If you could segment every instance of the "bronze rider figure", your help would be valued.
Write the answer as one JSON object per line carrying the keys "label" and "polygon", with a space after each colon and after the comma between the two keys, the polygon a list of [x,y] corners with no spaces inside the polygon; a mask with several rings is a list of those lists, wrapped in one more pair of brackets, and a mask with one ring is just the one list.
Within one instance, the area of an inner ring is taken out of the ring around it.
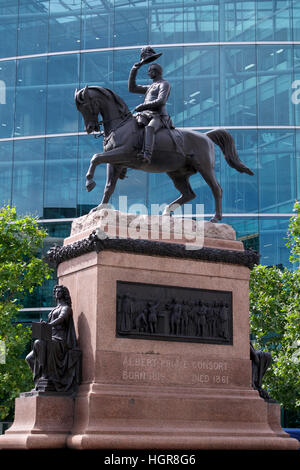
{"label": "bronze rider figure", "polygon": [[170,129],[174,127],[170,117],[166,109],[166,105],[170,92],[170,85],[168,81],[164,80],[162,76],[163,70],[159,64],[155,63],[151,64],[148,69],[148,75],[154,82],[150,85],[136,85],[136,79],[137,73],[140,67],[145,64],[151,62],[162,54],[156,54],[154,50],[149,46],[142,49],[141,56],[141,61],[134,64],[130,72],[128,84],[129,91],[133,93],[145,94],[144,103],[137,106],[134,110],[138,113],[136,118],[139,126],[144,126],[145,130],[143,148],[141,152],[137,155],[138,158],[150,164],[155,141],[155,134],[163,127]]}

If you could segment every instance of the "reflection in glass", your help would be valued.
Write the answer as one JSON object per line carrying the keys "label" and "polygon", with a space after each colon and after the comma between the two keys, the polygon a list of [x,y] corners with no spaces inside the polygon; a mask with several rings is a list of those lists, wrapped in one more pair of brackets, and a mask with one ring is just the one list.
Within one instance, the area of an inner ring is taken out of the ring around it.
{"label": "reflection in glass", "polygon": [[272,0],[257,0],[256,2],[257,40],[260,41],[287,41],[292,39],[291,34],[292,34],[291,21],[292,19],[291,0],[278,0],[275,2]]}
{"label": "reflection in glass", "polygon": [[0,3],[0,35],[1,39],[0,44],[0,57],[15,57],[17,53],[17,36],[18,14],[18,2],[8,2],[2,0]]}
{"label": "reflection in glass", "polygon": [[77,153],[78,137],[64,137],[60,138],[51,138],[46,140],[45,182],[44,199],[44,211],[43,218],[65,218],[76,217],[77,194]]}
{"label": "reflection in glass", "polygon": [[86,214],[93,208],[100,204],[106,181],[106,164],[102,164],[98,165],[95,171],[94,179],[97,185],[93,191],[87,193],[85,186],[85,175],[87,172],[90,164],[90,160],[95,153],[99,153],[103,151],[103,139],[96,139],[91,135],[86,135],[82,136],[79,136],[78,163],[78,189],[77,187],[78,195],[78,216]]}
{"label": "reflection in glass", "polygon": [[40,217],[43,213],[43,196],[44,174],[44,139],[32,139],[34,140],[14,141],[14,158],[13,177],[12,200],[12,204],[16,206],[17,212],[20,216],[28,214]]}
{"label": "reflection in glass", "polygon": [[296,195],[296,187],[295,148],[295,137],[293,131],[275,130],[272,131],[267,129],[258,131],[258,151],[259,173],[259,210],[262,212],[287,213],[291,214]]}
{"label": "reflection in glass", "polygon": [[219,122],[219,82],[220,78],[219,69],[219,47],[200,48],[196,47],[184,47],[184,68],[183,72],[184,94],[184,127],[203,126],[216,126]]}
{"label": "reflection in glass", "polygon": [[48,89],[47,112],[47,134],[55,133],[74,132],[78,132],[78,121],[79,117],[74,102],[74,90],[79,87],[79,54],[74,54],[70,55],[65,55],[53,56],[48,58]]}
{"label": "reflection in glass", "polygon": [[289,260],[289,251],[286,246],[288,226],[289,224],[289,218],[261,218],[259,226],[260,240],[260,263],[264,265],[270,266],[274,265],[280,267],[285,266],[292,270],[292,265]]}
{"label": "reflection in glass", "polygon": [[258,93],[258,125],[294,125],[294,106],[291,99],[293,78],[292,47],[285,45],[270,46],[266,45],[257,45]]}
{"label": "reflection in glass", "polygon": [[221,154],[221,185],[223,189],[223,212],[236,214],[243,213],[257,212],[258,198],[258,178],[257,155],[257,130],[244,129],[242,130],[230,130],[230,133],[234,139],[238,154],[243,163],[254,172],[253,176],[238,172],[229,166]]}
{"label": "reflection in glass", "polygon": [[49,33],[49,51],[58,51],[79,50],[81,45],[81,21],[80,17],[81,11],[81,0],[65,0],[63,1],[50,1]]}
{"label": "reflection in glass", "polygon": [[0,138],[12,137],[14,128],[15,99],[15,89],[16,67],[16,61],[1,61],[0,64]]}
{"label": "reflection in glass", "polygon": [[224,23],[224,37],[221,37],[221,40],[232,41],[255,41],[256,37],[255,33],[256,17],[255,6],[256,2],[252,1],[246,1],[248,2],[231,0],[232,1],[220,2],[220,15]]}
{"label": "reflection in glass", "polygon": [[299,200],[300,198],[300,132],[297,128],[295,133],[296,141],[295,151],[296,165],[296,182],[297,186],[296,195],[296,199]]}
{"label": "reflection in glass", "polygon": [[221,124],[226,126],[241,125],[256,125],[257,120],[256,115],[256,59],[255,46],[248,45],[241,46],[221,47],[220,68],[220,100]]}
{"label": "reflection in glass", "polygon": [[44,0],[27,2],[29,0],[19,0],[19,13],[18,36],[18,55],[35,54],[47,52],[48,48],[48,33],[49,11],[49,6],[50,0]]}
{"label": "reflection in glass", "polygon": [[82,21],[82,30],[81,49],[89,49],[111,47],[113,42],[113,22],[114,18],[113,9],[114,0],[98,1],[100,0],[89,0],[88,2],[82,1],[82,8],[81,15]]}
{"label": "reflection in glass", "polygon": [[184,13],[183,17],[184,23],[184,42],[216,42],[225,38],[219,38],[219,29],[222,29],[219,20],[220,12],[219,1],[215,2],[208,2],[205,0],[199,0],[196,2],[192,2],[185,0],[184,3]]}
{"label": "reflection in glass", "polygon": [[114,0],[114,30],[113,32],[114,46],[124,46],[125,43],[127,46],[134,45],[142,45],[149,44],[148,23],[149,8],[148,4],[148,0],[140,0],[137,2],[129,2],[122,0]]}
{"label": "reflection in glass", "polygon": [[12,162],[13,144],[12,140],[7,142],[0,142],[0,206],[11,205],[11,195],[12,173]]}
{"label": "reflection in glass", "polygon": [[183,35],[184,15],[183,0],[177,0],[158,2],[155,0],[149,0],[149,44],[155,44],[160,43],[164,44],[173,43],[183,43]]}
{"label": "reflection in glass", "polygon": [[46,103],[46,88],[47,66],[46,57],[19,60],[17,63],[16,110],[15,125],[15,136],[34,135],[43,135],[45,131]]}
{"label": "reflection in glass", "polygon": [[[113,51],[101,51],[86,54],[82,54],[81,58],[80,67],[80,83],[79,88],[84,88],[87,84],[90,86],[100,86],[112,89],[114,88],[112,80],[113,78]],[[80,131],[84,131],[84,121],[80,115],[79,125],[80,127]]]}

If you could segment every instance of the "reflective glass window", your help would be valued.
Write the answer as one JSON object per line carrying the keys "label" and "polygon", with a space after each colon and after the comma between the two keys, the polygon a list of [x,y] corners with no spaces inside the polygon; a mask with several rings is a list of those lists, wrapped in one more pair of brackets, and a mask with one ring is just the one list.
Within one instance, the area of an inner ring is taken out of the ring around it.
{"label": "reflective glass window", "polygon": [[[113,51],[102,51],[100,52],[87,53],[81,55],[80,82],[80,88],[84,88],[87,84],[90,86],[102,86],[106,88],[113,89]],[[84,122],[82,118],[80,118],[80,130],[83,131],[84,129]]]}
{"label": "reflective glass window", "polygon": [[184,15],[183,0],[166,0],[163,2],[158,2],[155,0],[149,0],[149,43],[154,44],[161,43],[165,44],[172,43],[183,43]]}
{"label": "reflective glass window", "polygon": [[13,59],[13,61],[1,61],[0,64],[0,138],[11,137],[13,136],[14,122],[15,98],[15,87],[16,67],[16,63]]}
{"label": "reflective glass window", "polygon": [[296,195],[296,187],[295,148],[295,136],[293,131],[283,130],[266,130],[258,130],[258,153],[259,175],[259,208],[261,212],[286,213],[291,213]]}
{"label": "reflective glass window", "polygon": [[74,102],[74,90],[79,87],[79,54],[64,55],[48,57],[48,90],[47,113],[47,133],[77,132],[79,115]]}
{"label": "reflective glass window", "polygon": [[12,165],[13,141],[7,141],[5,142],[0,142],[0,205],[3,206],[8,204],[11,205],[11,195],[12,173]]}
{"label": "reflective glass window", "polygon": [[297,190],[296,199],[299,200],[300,198],[300,132],[297,128],[296,130],[296,174]]}
{"label": "reflective glass window", "polygon": [[208,48],[200,47],[184,47],[184,67],[182,79],[184,90],[184,126],[188,127],[199,126],[213,126],[218,124],[220,119],[219,112],[220,77],[219,70],[219,47],[212,46]]}
{"label": "reflective glass window", "polygon": [[113,28],[114,12],[113,8],[114,0],[90,0],[87,2],[82,2],[82,36],[81,49],[89,49],[111,47],[113,43]]}
{"label": "reflective glass window", "polygon": [[[166,106],[167,110],[173,121],[175,126],[182,126],[183,124],[184,113],[183,100],[183,67],[184,47],[176,47],[172,48],[161,48],[160,50],[163,54],[157,62],[163,67],[163,78],[170,83],[171,89],[169,97]],[[146,65],[145,72],[148,68]],[[148,83],[152,83],[151,79]]]}
{"label": "reflective glass window", "polygon": [[223,213],[235,213],[233,214],[256,212],[258,211],[258,182],[257,147],[257,130],[244,129],[242,130],[229,130],[230,133],[234,140],[239,157],[244,164],[254,172],[254,177],[244,173],[240,173],[228,165],[223,155],[220,155],[221,175],[221,185],[223,189]]}
{"label": "reflective glass window", "polygon": [[222,30],[222,24],[219,24],[219,18],[220,14],[219,1],[215,2],[208,2],[205,0],[199,0],[196,2],[192,2],[189,0],[184,0],[184,42],[215,42],[220,40],[219,26]]}
{"label": "reflective glass window", "polygon": [[291,269],[291,264],[289,260],[289,250],[286,246],[286,241],[289,219],[287,218],[261,218],[259,226],[260,240],[260,263],[269,266],[277,265],[279,267],[285,266]]}
{"label": "reflective glass window", "polygon": [[221,40],[232,41],[255,41],[255,30],[256,22],[255,1],[222,1],[220,4],[220,12],[221,22],[224,23],[224,37],[221,37]]}
{"label": "reflective glass window", "polygon": [[[136,213],[142,213],[138,207],[133,207],[137,204],[141,204],[147,207],[148,205],[147,195],[148,179],[148,175],[146,172],[129,169],[128,168],[126,178],[122,180],[118,180],[115,190],[111,199],[111,203],[113,204],[114,208],[123,211],[121,212]],[[124,198],[124,195],[126,199],[124,205],[120,199],[120,197]]]}
{"label": "reflective glass window", "polygon": [[294,112],[295,118],[295,123],[298,127],[300,124],[300,45],[294,45],[294,69],[293,80],[291,84],[290,93],[290,102]]}
{"label": "reflective glass window", "polygon": [[44,201],[44,211],[43,218],[65,218],[76,217],[77,213],[77,153],[78,137],[63,137],[61,138],[50,138],[46,140],[45,180]]}
{"label": "reflective glass window", "polygon": [[7,0],[0,0],[0,35],[1,39],[0,44],[0,57],[15,57],[17,54],[17,39],[18,17],[18,1],[7,2]]}
{"label": "reflective glass window", "polygon": [[300,39],[300,4],[298,0],[293,0],[291,1],[292,7],[292,14],[293,22],[292,26],[293,34],[293,40],[295,41],[299,41]]}
{"label": "reflective glass window", "polygon": [[43,135],[45,131],[46,105],[46,88],[47,66],[46,57],[19,60],[17,64],[16,108],[15,127],[15,136],[34,135]]}
{"label": "reflective glass window", "polygon": [[137,2],[129,2],[122,0],[114,0],[114,33],[113,31],[114,46],[127,46],[140,44],[141,46],[149,43],[149,25],[148,27],[149,9],[148,0],[140,0]]}
{"label": "reflective glass window", "polygon": [[20,216],[26,214],[41,216],[43,213],[43,197],[44,175],[44,158],[45,144],[44,139],[33,139],[31,140],[18,140],[14,142],[13,184],[12,193],[12,204],[16,206],[17,211]]}
{"label": "reflective glass window", "polygon": [[50,7],[49,30],[49,51],[60,51],[79,50],[81,46],[81,0],[66,0],[62,1],[58,0],[50,0]]}
{"label": "reflective glass window", "polygon": [[[140,60],[140,49],[130,49],[128,50],[115,50],[113,53],[113,90],[124,100],[131,111],[144,100],[144,96],[128,92],[128,79],[131,67]],[[151,83],[147,74],[148,65],[144,65],[139,69],[136,80],[138,84],[149,84]]]}
{"label": "reflective glass window", "polygon": [[259,252],[260,250],[259,227],[259,218],[256,216],[251,217],[241,215],[236,217],[226,217],[225,215],[221,222],[228,224],[232,226],[236,232],[236,236],[237,240],[242,241],[246,250],[250,248]]}
{"label": "reflective glass window", "polygon": [[257,18],[256,31],[258,41],[287,41],[292,39],[292,29],[291,25],[292,13],[291,4],[290,0],[256,0],[256,14]]}
{"label": "reflective glass window", "polygon": [[18,37],[18,55],[35,54],[47,52],[48,48],[48,33],[49,11],[49,0],[32,1],[28,2],[28,0],[19,0],[19,14]]}
{"label": "reflective glass window", "polygon": [[96,139],[91,135],[79,136],[78,159],[78,185],[77,189],[78,193],[78,216],[86,214],[93,208],[100,204],[105,186],[106,178],[106,164],[101,164],[96,167],[94,179],[97,185],[93,191],[89,192],[86,191],[85,182],[85,176],[89,168],[91,158],[96,153],[101,153],[103,150],[103,138]]}
{"label": "reflective glass window", "polygon": [[256,116],[256,59],[255,46],[249,45],[239,46],[221,47],[220,68],[220,102],[221,124],[225,125],[256,125],[257,121]]}
{"label": "reflective glass window", "polygon": [[293,76],[293,52],[291,46],[279,45],[272,46],[262,45],[257,46],[258,100],[258,125],[294,125],[294,106],[291,99]]}
{"label": "reflective glass window", "polygon": [[175,187],[170,177],[165,173],[150,174],[149,173],[148,189],[148,200],[149,208],[151,204],[155,205],[162,206],[162,209],[168,204],[175,200],[180,195],[178,191]]}

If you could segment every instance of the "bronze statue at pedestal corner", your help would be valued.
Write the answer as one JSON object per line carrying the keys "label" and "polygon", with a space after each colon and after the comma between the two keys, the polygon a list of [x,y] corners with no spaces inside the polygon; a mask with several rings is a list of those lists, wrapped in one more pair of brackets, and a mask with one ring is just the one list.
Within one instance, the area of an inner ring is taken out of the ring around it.
{"label": "bronze statue at pedestal corner", "polygon": [[257,390],[262,398],[266,400],[270,400],[270,396],[266,390],[262,388],[262,380],[268,368],[272,361],[272,357],[271,353],[264,351],[254,349],[252,342],[250,340],[250,357],[252,364],[252,384],[253,388]]}
{"label": "bronze statue at pedestal corner", "polygon": [[49,313],[48,322],[42,322],[34,326],[33,331],[38,331],[39,338],[34,343],[33,350],[27,355],[26,360],[32,371],[35,385],[35,391],[40,392],[53,392],[74,393],[81,380],[81,352],[77,345],[70,294],[66,286],[58,285],[54,287],[54,295],[58,305]]}
{"label": "bronze statue at pedestal corner", "polygon": [[[127,168],[137,169],[156,173],[166,172],[181,195],[177,199],[167,205],[164,211],[164,215],[171,214],[178,207],[194,199],[196,196],[189,183],[190,176],[199,172],[211,189],[215,200],[215,215],[211,218],[212,223],[222,220],[222,189],[216,178],[214,169],[215,165],[214,143],[220,147],[228,164],[239,172],[253,175],[252,171],[239,159],[232,136],[224,129],[217,129],[204,133],[199,133],[183,129],[174,129],[165,107],[170,91],[170,84],[162,78],[162,66],[153,64],[149,66],[148,73],[153,82],[151,86],[144,86],[136,85],[135,78],[138,68],[155,60],[159,55],[150,47],[142,49],[140,62],[136,63],[131,70],[129,80],[129,91],[146,94],[144,103],[134,108],[138,113],[135,117],[129,110],[125,102],[111,90],[100,86],[87,86],[83,89],[75,91],[75,101],[77,109],[83,116],[87,133],[99,132],[102,124],[104,131],[104,152],[95,154],[91,159],[90,166],[86,175],[86,188],[89,192],[95,187],[94,174],[97,165],[107,163],[107,179],[101,203],[91,211],[93,211],[108,203],[118,180],[124,178]],[[99,112],[102,117],[102,121],[98,121]]]}

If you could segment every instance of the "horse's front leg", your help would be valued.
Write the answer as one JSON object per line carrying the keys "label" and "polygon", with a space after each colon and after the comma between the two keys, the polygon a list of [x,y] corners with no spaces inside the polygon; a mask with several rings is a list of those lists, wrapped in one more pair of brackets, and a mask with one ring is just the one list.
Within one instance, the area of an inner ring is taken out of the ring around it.
{"label": "horse's front leg", "polygon": [[112,163],[110,164],[118,163],[122,164],[128,161],[128,148],[123,147],[119,147],[112,150],[102,153],[98,154],[94,154],[90,161],[90,165],[88,171],[86,175],[86,187],[87,191],[91,191],[96,185],[95,181],[93,180],[95,169],[99,164],[104,163]]}
{"label": "horse's front leg", "polygon": [[106,205],[109,201],[115,189],[116,184],[119,177],[123,169],[123,167],[119,166],[117,167],[113,165],[109,164],[107,164],[107,170],[106,183],[101,203],[90,211],[90,213],[95,211]]}

